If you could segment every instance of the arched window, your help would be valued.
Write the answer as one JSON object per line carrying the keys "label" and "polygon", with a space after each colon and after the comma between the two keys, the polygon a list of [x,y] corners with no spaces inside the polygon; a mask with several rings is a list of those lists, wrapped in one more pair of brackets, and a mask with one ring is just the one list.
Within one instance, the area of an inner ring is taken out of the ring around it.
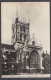
{"label": "arched window", "polygon": [[20,41],[22,41],[22,34],[20,34]]}
{"label": "arched window", "polygon": [[38,64],[38,53],[36,51],[32,51],[32,53],[30,55],[30,68],[36,68]]}
{"label": "arched window", "polygon": [[35,41],[34,42],[33,40],[32,45],[35,46]]}

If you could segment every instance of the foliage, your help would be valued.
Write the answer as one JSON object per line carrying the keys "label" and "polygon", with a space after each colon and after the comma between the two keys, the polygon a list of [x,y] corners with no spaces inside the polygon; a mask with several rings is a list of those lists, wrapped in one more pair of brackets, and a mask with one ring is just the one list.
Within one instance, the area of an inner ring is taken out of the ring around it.
{"label": "foliage", "polygon": [[45,54],[43,61],[44,71],[44,73],[50,73],[50,55],[49,54]]}

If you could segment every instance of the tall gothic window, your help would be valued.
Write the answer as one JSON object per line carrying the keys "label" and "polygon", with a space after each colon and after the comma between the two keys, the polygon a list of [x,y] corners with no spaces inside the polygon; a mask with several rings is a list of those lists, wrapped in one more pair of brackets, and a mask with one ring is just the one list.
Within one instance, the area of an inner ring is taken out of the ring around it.
{"label": "tall gothic window", "polygon": [[22,34],[20,34],[20,41],[22,41]]}
{"label": "tall gothic window", "polygon": [[20,26],[20,30],[22,33],[23,29],[23,26],[21,24]]}
{"label": "tall gothic window", "polygon": [[26,35],[24,35],[24,43],[26,39]]}
{"label": "tall gothic window", "polygon": [[20,33],[17,33],[17,40],[20,41]]}
{"label": "tall gothic window", "polygon": [[26,32],[26,30],[25,26],[21,25],[20,26],[20,31],[22,32]]}
{"label": "tall gothic window", "polygon": [[36,68],[38,65],[38,55],[36,51],[33,51],[30,56],[30,67],[32,68]]}
{"label": "tall gothic window", "polygon": [[17,28],[17,32],[20,32],[20,26],[18,24]]}
{"label": "tall gothic window", "polygon": [[23,31],[26,32],[26,29],[24,25],[23,27]]}

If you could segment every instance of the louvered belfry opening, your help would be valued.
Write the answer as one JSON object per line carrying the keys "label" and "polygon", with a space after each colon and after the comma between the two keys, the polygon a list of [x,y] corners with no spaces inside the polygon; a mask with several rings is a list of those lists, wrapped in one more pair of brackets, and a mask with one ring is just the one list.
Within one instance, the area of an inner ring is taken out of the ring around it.
{"label": "louvered belfry opening", "polygon": [[12,44],[15,44],[16,42],[19,43],[17,42],[24,43],[26,41],[24,40],[29,40],[30,39],[29,34],[29,25],[28,24],[30,23],[27,23],[19,21],[19,18],[16,18],[15,22],[12,24]]}

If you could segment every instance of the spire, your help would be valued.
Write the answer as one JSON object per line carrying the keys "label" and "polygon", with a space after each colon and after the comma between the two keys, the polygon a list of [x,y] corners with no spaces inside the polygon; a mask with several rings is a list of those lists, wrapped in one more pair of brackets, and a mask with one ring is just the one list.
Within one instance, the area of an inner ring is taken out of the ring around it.
{"label": "spire", "polygon": [[16,10],[16,16],[18,19],[18,10]]}
{"label": "spire", "polygon": [[29,17],[29,10],[27,8],[27,18],[28,24],[30,22]]}
{"label": "spire", "polygon": [[34,32],[32,37],[33,41],[35,41]]}
{"label": "spire", "polygon": [[34,34],[33,32],[33,36],[34,38]]}
{"label": "spire", "polygon": [[16,5],[16,15],[15,22],[18,22],[18,9]]}
{"label": "spire", "polygon": [[34,33],[33,34],[33,38],[32,36],[34,42],[35,39],[34,34]]}
{"label": "spire", "polygon": [[36,40],[34,36],[34,32],[33,34],[33,37],[32,38],[34,42]]}
{"label": "spire", "polygon": [[18,22],[18,7],[16,5],[16,15],[15,22]]}
{"label": "spire", "polygon": [[18,9],[16,5],[16,16],[18,19]]}
{"label": "spire", "polygon": [[21,22],[22,20],[22,2],[20,2],[21,10]]}

